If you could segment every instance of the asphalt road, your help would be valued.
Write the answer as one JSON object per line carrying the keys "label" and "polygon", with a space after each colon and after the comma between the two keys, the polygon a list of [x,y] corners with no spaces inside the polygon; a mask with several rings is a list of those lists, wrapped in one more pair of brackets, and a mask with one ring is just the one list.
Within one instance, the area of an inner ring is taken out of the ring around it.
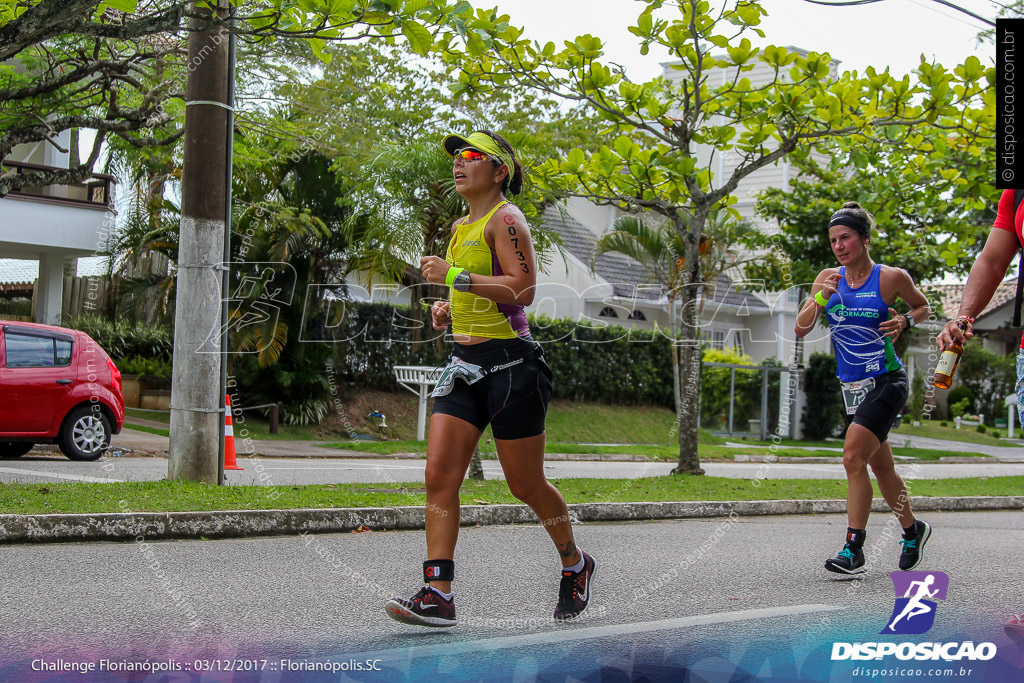
{"label": "asphalt road", "polygon": [[[418,587],[425,548],[423,532],[382,532],[227,540],[8,546],[0,548],[0,680],[24,680],[33,659],[159,661],[196,666],[240,658],[266,659],[261,676],[222,676],[208,680],[430,680],[443,671],[445,680],[636,680],[677,680],[684,669],[696,674],[689,680],[724,681],[741,672],[774,680],[851,680],[851,668],[864,662],[828,661],[833,642],[908,640],[994,642],[999,655],[984,666],[1019,667],[1021,652],[1000,627],[1009,613],[1024,610],[1018,559],[1024,512],[929,513],[934,532],[921,569],[948,573],[949,593],[936,607],[934,625],[927,636],[879,636],[893,610],[895,595],[889,572],[895,569],[898,531],[879,513],[871,518],[866,549],[870,571],[857,580],[844,580],[823,570],[822,561],[840,549],[846,526],[845,516],[827,515],[590,524],[574,527],[578,542],[598,559],[591,606],[578,623],[558,626],[550,620],[558,585],[557,561],[549,541],[540,526],[463,528],[456,557],[458,626],[449,630],[420,629],[387,619],[382,604],[393,595],[411,595]],[[304,662],[375,662],[380,671],[291,678],[283,659]],[[987,676],[954,680],[1017,680]]]}
{"label": "asphalt road", "polygon": [[[424,482],[425,459],[243,458],[237,459],[243,470],[226,472],[228,484],[258,484],[281,485],[335,483],[373,483]],[[167,460],[162,457],[107,457],[95,462],[73,462],[59,455],[32,455],[0,462],[0,482],[113,481],[143,481],[164,479],[167,472]],[[774,479],[806,478],[825,479],[846,479],[843,465],[836,463],[732,463],[710,462],[702,464],[708,475],[747,479],[761,478]],[[655,462],[548,461],[544,469],[550,479],[583,477],[606,478],[635,478],[667,475],[673,463]],[[985,462],[976,464],[932,463],[901,464],[896,467],[907,479],[930,479],[1024,475],[1024,463],[999,463]],[[485,477],[503,478],[498,461],[488,460],[484,462]]]}

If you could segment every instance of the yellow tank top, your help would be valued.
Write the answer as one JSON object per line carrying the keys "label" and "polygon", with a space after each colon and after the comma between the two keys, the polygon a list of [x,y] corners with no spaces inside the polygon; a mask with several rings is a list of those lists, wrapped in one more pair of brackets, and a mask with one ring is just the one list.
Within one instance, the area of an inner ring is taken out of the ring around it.
{"label": "yellow tank top", "polygon": [[[450,288],[450,310],[453,334],[502,339],[509,339],[529,334],[529,328],[522,306],[498,303],[484,297],[468,292],[462,292]],[[446,261],[456,267],[464,268],[469,273],[491,276],[504,274],[496,256],[487,244],[484,233],[486,225],[495,212],[508,202],[502,200],[481,219],[470,223],[458,223],[447,248]]]}

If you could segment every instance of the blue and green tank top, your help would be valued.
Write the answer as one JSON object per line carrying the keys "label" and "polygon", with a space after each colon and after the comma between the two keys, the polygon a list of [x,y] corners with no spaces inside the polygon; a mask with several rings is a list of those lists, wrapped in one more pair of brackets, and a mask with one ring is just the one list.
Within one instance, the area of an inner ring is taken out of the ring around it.
{"label": "blue and green tank top", "polygon": [[880,291],[880,279],[881,265],[876,264],[867,280],[856,289],[849,287],[845,279],[845,266],[840,268],[841,278],[836,292],[831,296],[825,309],[837,362],[837,375],[842,382],[856,381],[884,374],[901,368],[902,364],[895,352],[890,338],[881,333],[879,324],[889,318],[889,306],[882,297]]}

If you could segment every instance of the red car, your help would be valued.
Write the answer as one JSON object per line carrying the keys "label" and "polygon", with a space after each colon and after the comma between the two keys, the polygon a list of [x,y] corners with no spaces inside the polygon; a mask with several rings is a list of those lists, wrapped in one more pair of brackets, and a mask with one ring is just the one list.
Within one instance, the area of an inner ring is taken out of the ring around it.
{"label": "red car", "polygon": [[111,436],[120,432],[124,423],[124,402],[120,373],[106,352],[88,335],[80,331],[48,325],[0,320],[0,458],[14,458],[25,454],[37,443],[57,443],[64,454],[72,460],[97,460],[109,446]]}

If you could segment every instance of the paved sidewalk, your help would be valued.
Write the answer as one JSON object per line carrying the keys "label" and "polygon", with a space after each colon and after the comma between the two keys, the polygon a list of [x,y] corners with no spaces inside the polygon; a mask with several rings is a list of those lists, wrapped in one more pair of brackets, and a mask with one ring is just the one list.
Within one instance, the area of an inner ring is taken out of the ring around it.
{"label": "paved sidewalk", "polygon": [[[266,457],[393,458],[422,458],[424,453],[403,453],[386,456],[362,451],[324,447],[325,443],[337,443],[341,440],[327,441],[272,440],[242,439],[236,436],[236,452],[239,457],[255,454]],[[890,438],[893,445],[949,451],[952,457],[965,452],[984,454],[1007,463],[1024,463],[1024,448],[1017,446],[993,446],[895,434]],[[127,428],[112,439],[112,449],[155,454],[167,454],[169,438]],[[644,457],[612,454],[546,454],[546,460],[594,460],[617,461],[628,460],[645,461]],[[754,454],[764,451],[771,447],[733,442],[726,443],[740,451]],[[833,450],[839,455],[842,451],[840,442],[834,447],[785,447],[818,450]],[[133,422],[166,429],[166,424],[136,418],[132,418]]]}
{"label": "paved sidewalk", "polygon": [[1003,462],[1024,462],[1024,448],[1017,446],[995,446],[936,439],[928,437],[913,436],[897,434],[890,434],[890,441],[891,445],[941,450],[949,450],[954,454],[962,452],[968,452],[979,453],[997,458]]}

